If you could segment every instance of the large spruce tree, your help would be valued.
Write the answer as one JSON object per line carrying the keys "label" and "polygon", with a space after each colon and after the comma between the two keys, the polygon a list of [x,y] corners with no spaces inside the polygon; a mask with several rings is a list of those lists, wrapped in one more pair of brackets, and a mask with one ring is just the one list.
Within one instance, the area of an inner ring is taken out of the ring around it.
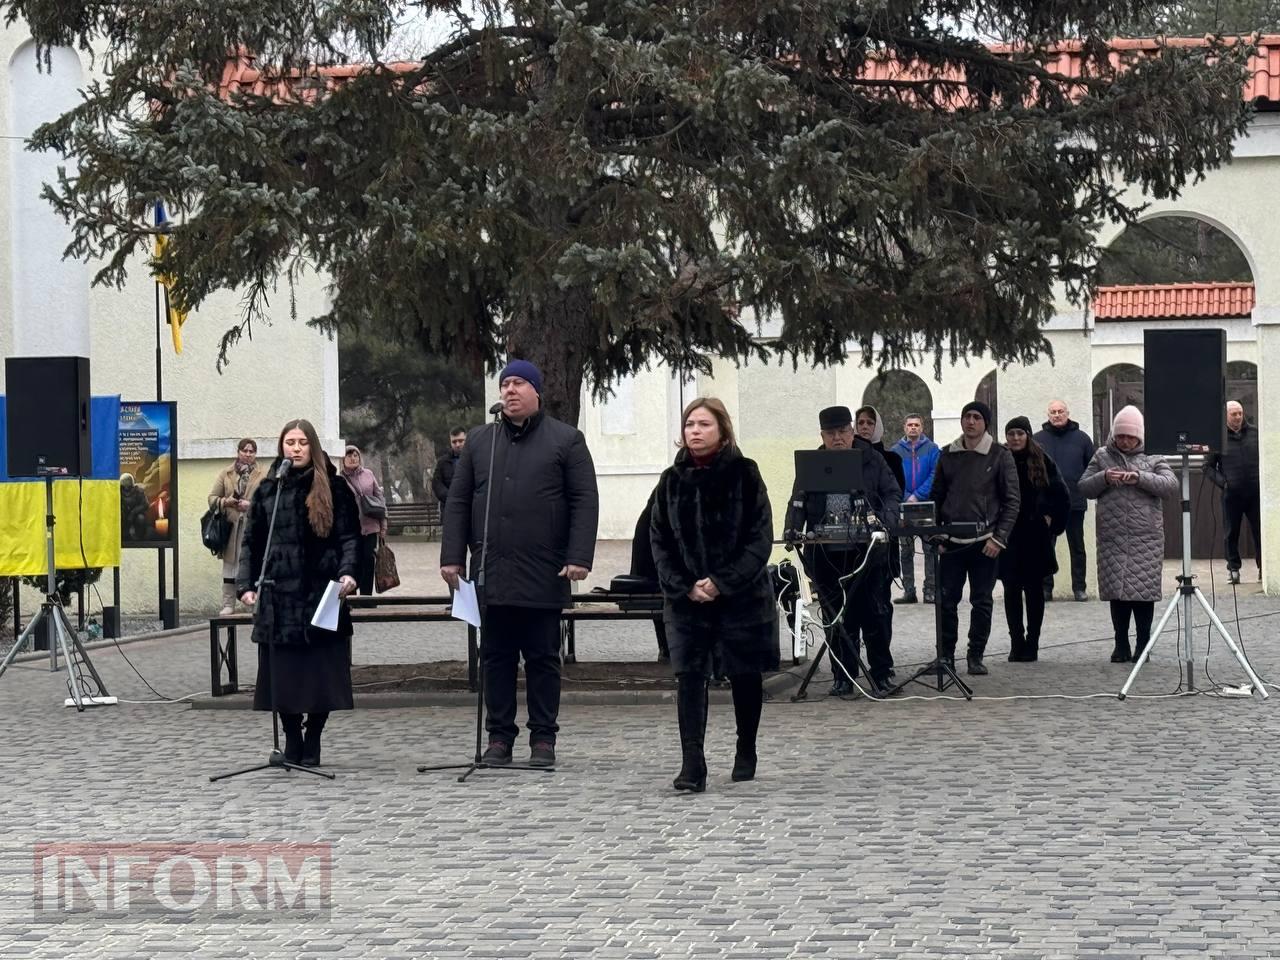
{"label": "large spruce tree", "polygon": [[[863,0],[683,0],[587,0],[492,2],[338,0],[0,0],[0,11],[26,20],[39,44],[91,48],[107,78],[88,84],[82,105],[39,131],[32,144],[74,156],[77,170],[46,192],[75,230],[70,255],[105,259],[98,281],[117,284],[153,239],[148,204],[163,197],[180,220],[163,258],[181,300],[195,308],[216,288],[247,289],[245,320],[223,338],[229,348],[282,280],[312,266],[333,279],[332,311],[311,321],[333,330],[356,326],[474,369],[518,353],[543,367],[550,409],[576,421],[583,382],[595,389],[658,358],[688,369],[771,349],[807,362],[842,362],[848,353],[882,363],[981,351],[1001,362],[1037,356],[1057,281],[1077,295],[1091,282],[1097,227],[1135,215],[1119,194],[1123,181],[1164,197],[1225,160],[1245,123],[1243,47],[1160,48],[1111,60],[1105,39],[1150,7],[1134,0]],[[393,65],[386,54],[406,10],[448,24],[444,35]],[[1060,73],[1050,47],[1066,34],[1079,40],[1078,72]],[[259,85],[222,83],[247,57],[261,74]],[[761,343],[753,318],[780,320],[780,337]],[[997,37],[1013,46],[993,52],[978,37]],[[316,80],[318,66],[350,68]]]}

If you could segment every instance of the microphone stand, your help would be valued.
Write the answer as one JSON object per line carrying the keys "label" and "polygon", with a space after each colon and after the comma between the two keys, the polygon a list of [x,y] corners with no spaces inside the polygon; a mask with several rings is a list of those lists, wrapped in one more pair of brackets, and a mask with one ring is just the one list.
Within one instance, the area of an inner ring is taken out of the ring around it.
{"label": "microphone stand", "polygon": [[553,772],[555,767],[535,767],[525,764],[491,764],[482,760],[482,749],[485,673],[484,650],[487,630],[485,626],[487,607],[486,578],[491,500],[494,483],[494,468],[498,436],[502,428],[501,419],[502,403],[492,406],[492,432],[486,489],[484,522],[482,530],[480,561],[477,577],[477,602],[480,612],[481,625],[477,630],[478,681],[476,685],[476,714],[474,756],[471,762],[462,764],[422,765],[417,767],[418,772],[449,770],[464,770],[457,778],[457,783],[465,782],[476,770],[487,769],[510,771]]}
{"label": "microphone stand", "polygon": [[[273,641],[269,639],[266,645],[266,660],[273,731],[273,748],[266,762],[231,772],[210,777],[210,783],[265,769],[297,770],[331,780],[335,779],[335,774],[287,761],[280,747],[280,728],[275,693],[276,676],[273,667]],[[265,578],[273,546],[273,537],[283,480],[290,468],[291,462],[286,457],[276,475],[277,483],[259,577],[255,587],[256,597],[254,617],[256,621],[263,608],[264,598],[263,587],[274,587],[274,581]]]}

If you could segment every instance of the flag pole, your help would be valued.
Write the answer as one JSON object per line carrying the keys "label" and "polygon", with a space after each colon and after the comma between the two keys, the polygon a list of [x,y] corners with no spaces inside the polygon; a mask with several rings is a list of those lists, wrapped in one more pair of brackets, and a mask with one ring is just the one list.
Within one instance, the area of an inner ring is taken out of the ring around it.
{"label": "flag pole", "polygon": [[162,285],[158,280],[155,284],[156,305],[155,312],[155,342],[156,398],[158,402],[163,399],[162,384],[162,356],[161,341]]}

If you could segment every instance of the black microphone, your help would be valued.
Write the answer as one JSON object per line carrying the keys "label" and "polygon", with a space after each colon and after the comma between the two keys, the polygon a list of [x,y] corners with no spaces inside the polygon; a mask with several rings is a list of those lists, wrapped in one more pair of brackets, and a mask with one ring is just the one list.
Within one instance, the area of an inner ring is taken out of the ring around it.
{"label": "black microphone", "polygon": [[502,412],[504,405],[501,401],[499,401],[489,408],[488,414],[493,415],[497,415]]}
{"label": "black microphone", "polygon": [[289,471],[293,465],[293,461],[289,458],[285,457],[282,461],[275,474],[275,479],[282,479]]}

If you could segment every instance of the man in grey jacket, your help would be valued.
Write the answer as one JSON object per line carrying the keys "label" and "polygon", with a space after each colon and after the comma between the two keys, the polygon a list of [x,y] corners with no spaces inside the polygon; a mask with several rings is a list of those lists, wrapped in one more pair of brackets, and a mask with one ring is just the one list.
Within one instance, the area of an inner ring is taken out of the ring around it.
{"label": "man in grey jacket", "polygon": [[440,560],[442,578],[455,589],[469,549],[473,579],[480,573],[486,510],[491,510],[482,596],[482,655],[489,744],[481,759],[491,765],[509,764],[518,728],[515,723],[517,667],[524,656],[531,746],[530,765],[553,766],[560,692],[560,611],[570,603],[570,582],[584,579],[592,566],[598,519],[598,497],[594,465],[581,432],[541,411],[542,373],[529,361],[511,360],[499,375],[503,411],[500,421],[470,431],[446,500]]}
{"label": "man in grey jacket", "polygon": [[1019,511],[1020,492],[1015,461],[1007,449],[995,441],[987,431],[992,415],[987,405],[975,400],[964,407],[961,416],[962,436],[945,448],[938,460],[932,490],[940,523],[977,521],[983,525],[982,533],[974,540],[949,540],[942,549],[939,590],[941,654],[953,665],[958,635],[958,608],[967,579],[970,589],[971,612],[967,658],[968,674],[987,675],[983,657],[990,632],[993,603],[992,599],[1000,552],[1006,547]]}
{"label": "man in grey jacket", "polygon": [[1247,420],[1243,405],[1233,399],[1226,404],[1227,440],[1225,449],[1207,457],[1202,468],[1205,477],[1222,490],[1225,531],[1225,551],[1230,583],[1239,583],[1242,563],[1239,544],[1243,519],[1248,519],[1252,535],[1258,574],[1261,580],[1261,521],[1258,437],[1256,427]]}

